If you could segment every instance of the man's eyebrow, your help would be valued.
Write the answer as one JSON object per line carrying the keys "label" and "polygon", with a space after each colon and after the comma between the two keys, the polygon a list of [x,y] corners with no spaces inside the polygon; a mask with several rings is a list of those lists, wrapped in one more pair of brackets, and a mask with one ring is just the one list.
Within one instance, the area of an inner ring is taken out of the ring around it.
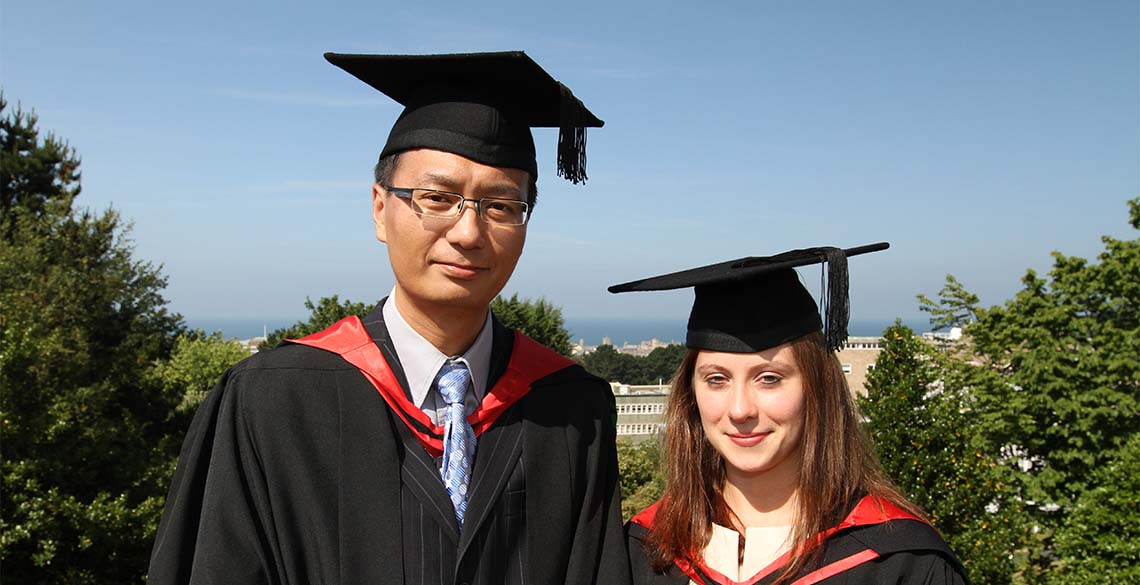
{"label": "man's eyebrow", "polygon": [[502,183],[484,186],[480,188],[480,194],[484,196],[524,199],[523,191],[513,184],[507,183]]}
{"label": "man's eyebrow", "polygon": [[454,190],[459,188],[459,182],[448,176],[428,171],[421,175],[420,180],[423,186],[428,186],[437,187],[446,190]]}
{"label": "man's eyebrow", "polygon": [[[477,195],[484,196],[517,198],[522,199],[524,192],[517,186],[508,182],[480,185]],[[447,175],[426,171],[421,177],[422,185],[434,187],[447,191],[457,191],[462,187],[461,182]]]}

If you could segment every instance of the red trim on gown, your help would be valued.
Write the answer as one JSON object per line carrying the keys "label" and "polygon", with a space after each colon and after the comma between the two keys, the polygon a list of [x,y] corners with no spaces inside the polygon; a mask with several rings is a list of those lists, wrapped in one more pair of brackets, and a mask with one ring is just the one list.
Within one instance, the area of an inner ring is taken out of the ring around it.
{"label": "red trim on gown", "polygon": [[[807,552],[820,545],[833,535],[848,528],[881,524],[893,520],[923,520],[885,500],[874,496],[864,496],[839,524],[818,534],[807,542],[803,552]],[[676,558],[674,562],[689,578],[698,583],[706,578],[721,585],[752,585],[783,567],[790,560],[792,552],[787,551],[756,574],[742,581],[736,581],[708,567],[702,559]],[[878,553],[870,549],[865,550],[829,564],[795,581],[791,585],[811,585],[878,557]],[[660,500],[633,517],[631,521],[651,531]]]}
{"label": "red trim on gown", "polygon": [[[444,427],[433,423],[426,413],[408,399],[391,368],[358,316],[348,316],[324,330],[299,339],[286,341],[334,352],[359,369],[403,422],[409,427],[426,450],[434,457],[442,456]],[[535,381],[573,365],[574,362],[556,353],[516,330],[512,353],[506,370],[485,396],[475,411],[467,417],[478,437],[508,408],[528,393]]]}

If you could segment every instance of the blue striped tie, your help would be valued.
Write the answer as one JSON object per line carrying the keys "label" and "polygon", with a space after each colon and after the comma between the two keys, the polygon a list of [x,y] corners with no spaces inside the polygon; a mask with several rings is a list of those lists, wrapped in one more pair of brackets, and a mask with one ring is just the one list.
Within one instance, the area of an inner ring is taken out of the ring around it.
{"label": "blue striped tie", "polygon": [[444,447],[441,471],[441,476],[455,510],[458,526],[462,528],[467,502],[467,493],[476,444],[474,432],[466,417],[464,401],[469,381],[469,371],[465,363],[459,361],[445,364],[435,381],[446,406],[446,413],[444,425]]}

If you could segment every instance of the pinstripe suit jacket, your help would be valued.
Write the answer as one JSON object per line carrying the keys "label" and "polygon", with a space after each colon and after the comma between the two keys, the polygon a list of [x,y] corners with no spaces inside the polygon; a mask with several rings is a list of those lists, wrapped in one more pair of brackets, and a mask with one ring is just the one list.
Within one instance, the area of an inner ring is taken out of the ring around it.
{"label": "pinstripe suit jacket", "polygon": [[[330,352],[290,344],[254,356],[231,369],[199,410],[185,442],[152,553],[149,583],[285,583],[482,584],[629,583],[630,575],[621,524],[613,424],[613,398],[608,385],[574,365],[540,380],[479,437],[464,528],[459,531],[435,462],[356,368]],[[363,322],[407,391],[378,308]],[[513,336],[496,321],[490,383],[503,372],[511,351]]]}

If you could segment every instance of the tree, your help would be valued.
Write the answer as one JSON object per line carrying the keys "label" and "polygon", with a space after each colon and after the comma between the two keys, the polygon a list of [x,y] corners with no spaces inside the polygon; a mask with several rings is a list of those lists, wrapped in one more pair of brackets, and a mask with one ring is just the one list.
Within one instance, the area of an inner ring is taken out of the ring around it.
{"label": "tree", "polygon": [[[532,300],[520,299],[516,293],[509,300],[498,296],[491,302],[491,310],[507,328],[518,329],[535,340],[564,355],[570,355],[569,333],[565,329],[560,309],[544,299]],[[346,300],[342,303],[337,295],[321,298],[315,304],[307,297],[304,305],[310,312],[309,320],[273,331],[259,347],[263,349],[275,347],[284,339],[296,339],[323,330],[347,316],[354,315],[362,318],[376,306]]]}
{"label": "tree", "polygon": [[[36,217],[46,214],[57,214],[70,209],[73,201],[80,193],[79,161],[73,149],[50,133],[41,139],[37,126],[37,116],[32,112],[26,112],[19,108],[9,116],[2,115],[8,103],[0,93],[0,147],[3,153],[0,164],[0,217],[7,217],[16,210],[25,215]],[[10,241],[15,224],[5,223],[4,237]]]}
{"label": "tree", "polygon": [[1057,532],[1058,566],[1050,576],[1050,582],[1062,585],[1077,585],[1089,583],[1123,584],[1128,583],[1140,583],[1140,472],[1140,433],[1135,433],[1116,454],[1115,458],[1094,473],[1093,488],[1084,492],[1064,524]]}
{"label": "tree", "polygon": [[113,209],[100,213],[72,207],[79,190],[79,162],[71,148],[49,135],[41,140],[34,115],[20,111],[4,116],[5,103],[0,99],[0,171],[3,175],[0,214],[0,428],[3,442],[3,491],[0,497],[0,553],[5,579],[14,582],[59,583],[139,582],[143,576],[172,462],[183,432],[174,404],[148,370],[168,356],[183,326],[180,316],[168,312],[161,292],[167,282],[155,265],[133,259],[128,230]]}
{"label": "tree", "polygon": [[636,442],[620,439],[616,443],[622,499],[623,520],[627,520],[659,499],[664,489],[664,478],[661,468],[659,445],[655,440]]}
{"label": "tree", "polygon": [[178,337],[170,359],[157,365],[152,371],[172,401],[177,401],[176,412],[192,415],[209,392],[220,379],[227,369],[250,355],[249,351],[235,340],[225,340],[220,331],[207,336],[201,330]]}
{"label": "tree", "polygon": [[668,346],[655,348],[646,356],[642,357],[619,352],[612,345],[601,345],[592,352],[578,357],[578,361],[589,371],[595,375],[609,381],[638,385],[669,383],[679,367],[687,351],[685,345],[673,344]]}
{"label": "tree", "polygon": [[593,374],[607,381],[614,382],[635,383],[643,379],[643,370],[641,362],[638,357],[618,352],[612,345],[601,345],[594,352],[578,357],[583,367]]}
{"label": "tree", "polygon": [[266,340],[258,348],[267,349],[275,347],[285,339],[297,339],[324,330],[338,321],[351,315],[355,315],[362,318],[368,314],[375,306],[362,303],[355,303],[347,299],[341,303],[337,294],[330,297],[321,297],[315,305],[307,296],[304,305],[311,312],[308,320],[303,322],[299,321],[290,327],[278,329],[269,334]]}
{"label": "tree", "polygon": [[[1022,278],[1023,290],[1003,305],[982,309],[970,306],[975,300],[951,279],[940,302],[930,304],[934,316],[972,315],[976,320],[965,327],[965,344],[944,374],[950,385],[967,395],[971,428],[976,429],[979,452],[997,458],[1017,497],[1024,502],[1034,532],[1018,553],[1017,581],[1041,582],[1057,565],[1058,530],[1070,525],[1070,514],[1103,477],[1097,473],[1117,458],[1126,441],[1135,433],[1140,407],[1140,249],[1140,239],[1122,240],[1103,236],[1105,248],[1095,263],[1055,252],[1053,267],[1044,279],[1031,270]],[[1130,226],[1140,230],[1140,198],[1128,201]]]}
{"label": "tree", "polygon": [[866,396],[859,398],[861,408],[869,420],[867,427],[885,471],[896,482],[910,500],[926,510],[931,520],[965,562],[973,583],[1008,583],[1014,568],[1010,558],[1023,533],[1019,506],[995,459],[978,448],[971,432],[971,415],[968,395],[955,386],[947,364],[953,358],[919,338],[907,327],[898,322],[884,331],[882,351],[876,360],[876,367],[868,375]]}
{"label": "tree", "polygon": [[648,384],[669,383],[679,368],[688,350],[683,344],[672,344],[667,346],[654,348],[642,361],[642,380],[630,383]]}
{"label": "tree", "polygon": [[498,296],[491,302],[491,309],[498,319],[509,328],[516,329],[542,344],[564,356],[569,356],[571,352],[570,335],[566,329],[560,309],[542,297],[536,300],[519,299],[517,293],[508,299]]}
{"label": "tree", "polygon": [[944,330],[956,327],[964,327],[978,320],[980,298],[965,289],[964,285],[952,275],[946,275],[946,285],[940,290],[938,302],[934,301],[924,294],[918,295],[920,310],[931,315],[930,323],[935,330]]}
{"label": "tree", "polygon": [[[996,375],[994,382],[977,387],[978,409],[993,446],[1018,455],[1011,465],[1028,466],[1028,473],[1021,474],[1025,499],[1038,503],[1037,510],[1048,516],[1058,505],[1060,513],[1072,506],[1089,487],[1093,472],[1108,463],[1136,428],[1140,407],[1140,278],[1140,239],[1120,240],[1104,236],[1105,250],[1094,265],[1081,258],[1054,253],[1054,266],[1045,279],[1030,271],[1022,279],[1024,288],[1007,304],[982,311],[977,322],[968,328],[973,350],[984,366]],[[1129,201],[1131,226],[1140,230],[1140,198]]]}

